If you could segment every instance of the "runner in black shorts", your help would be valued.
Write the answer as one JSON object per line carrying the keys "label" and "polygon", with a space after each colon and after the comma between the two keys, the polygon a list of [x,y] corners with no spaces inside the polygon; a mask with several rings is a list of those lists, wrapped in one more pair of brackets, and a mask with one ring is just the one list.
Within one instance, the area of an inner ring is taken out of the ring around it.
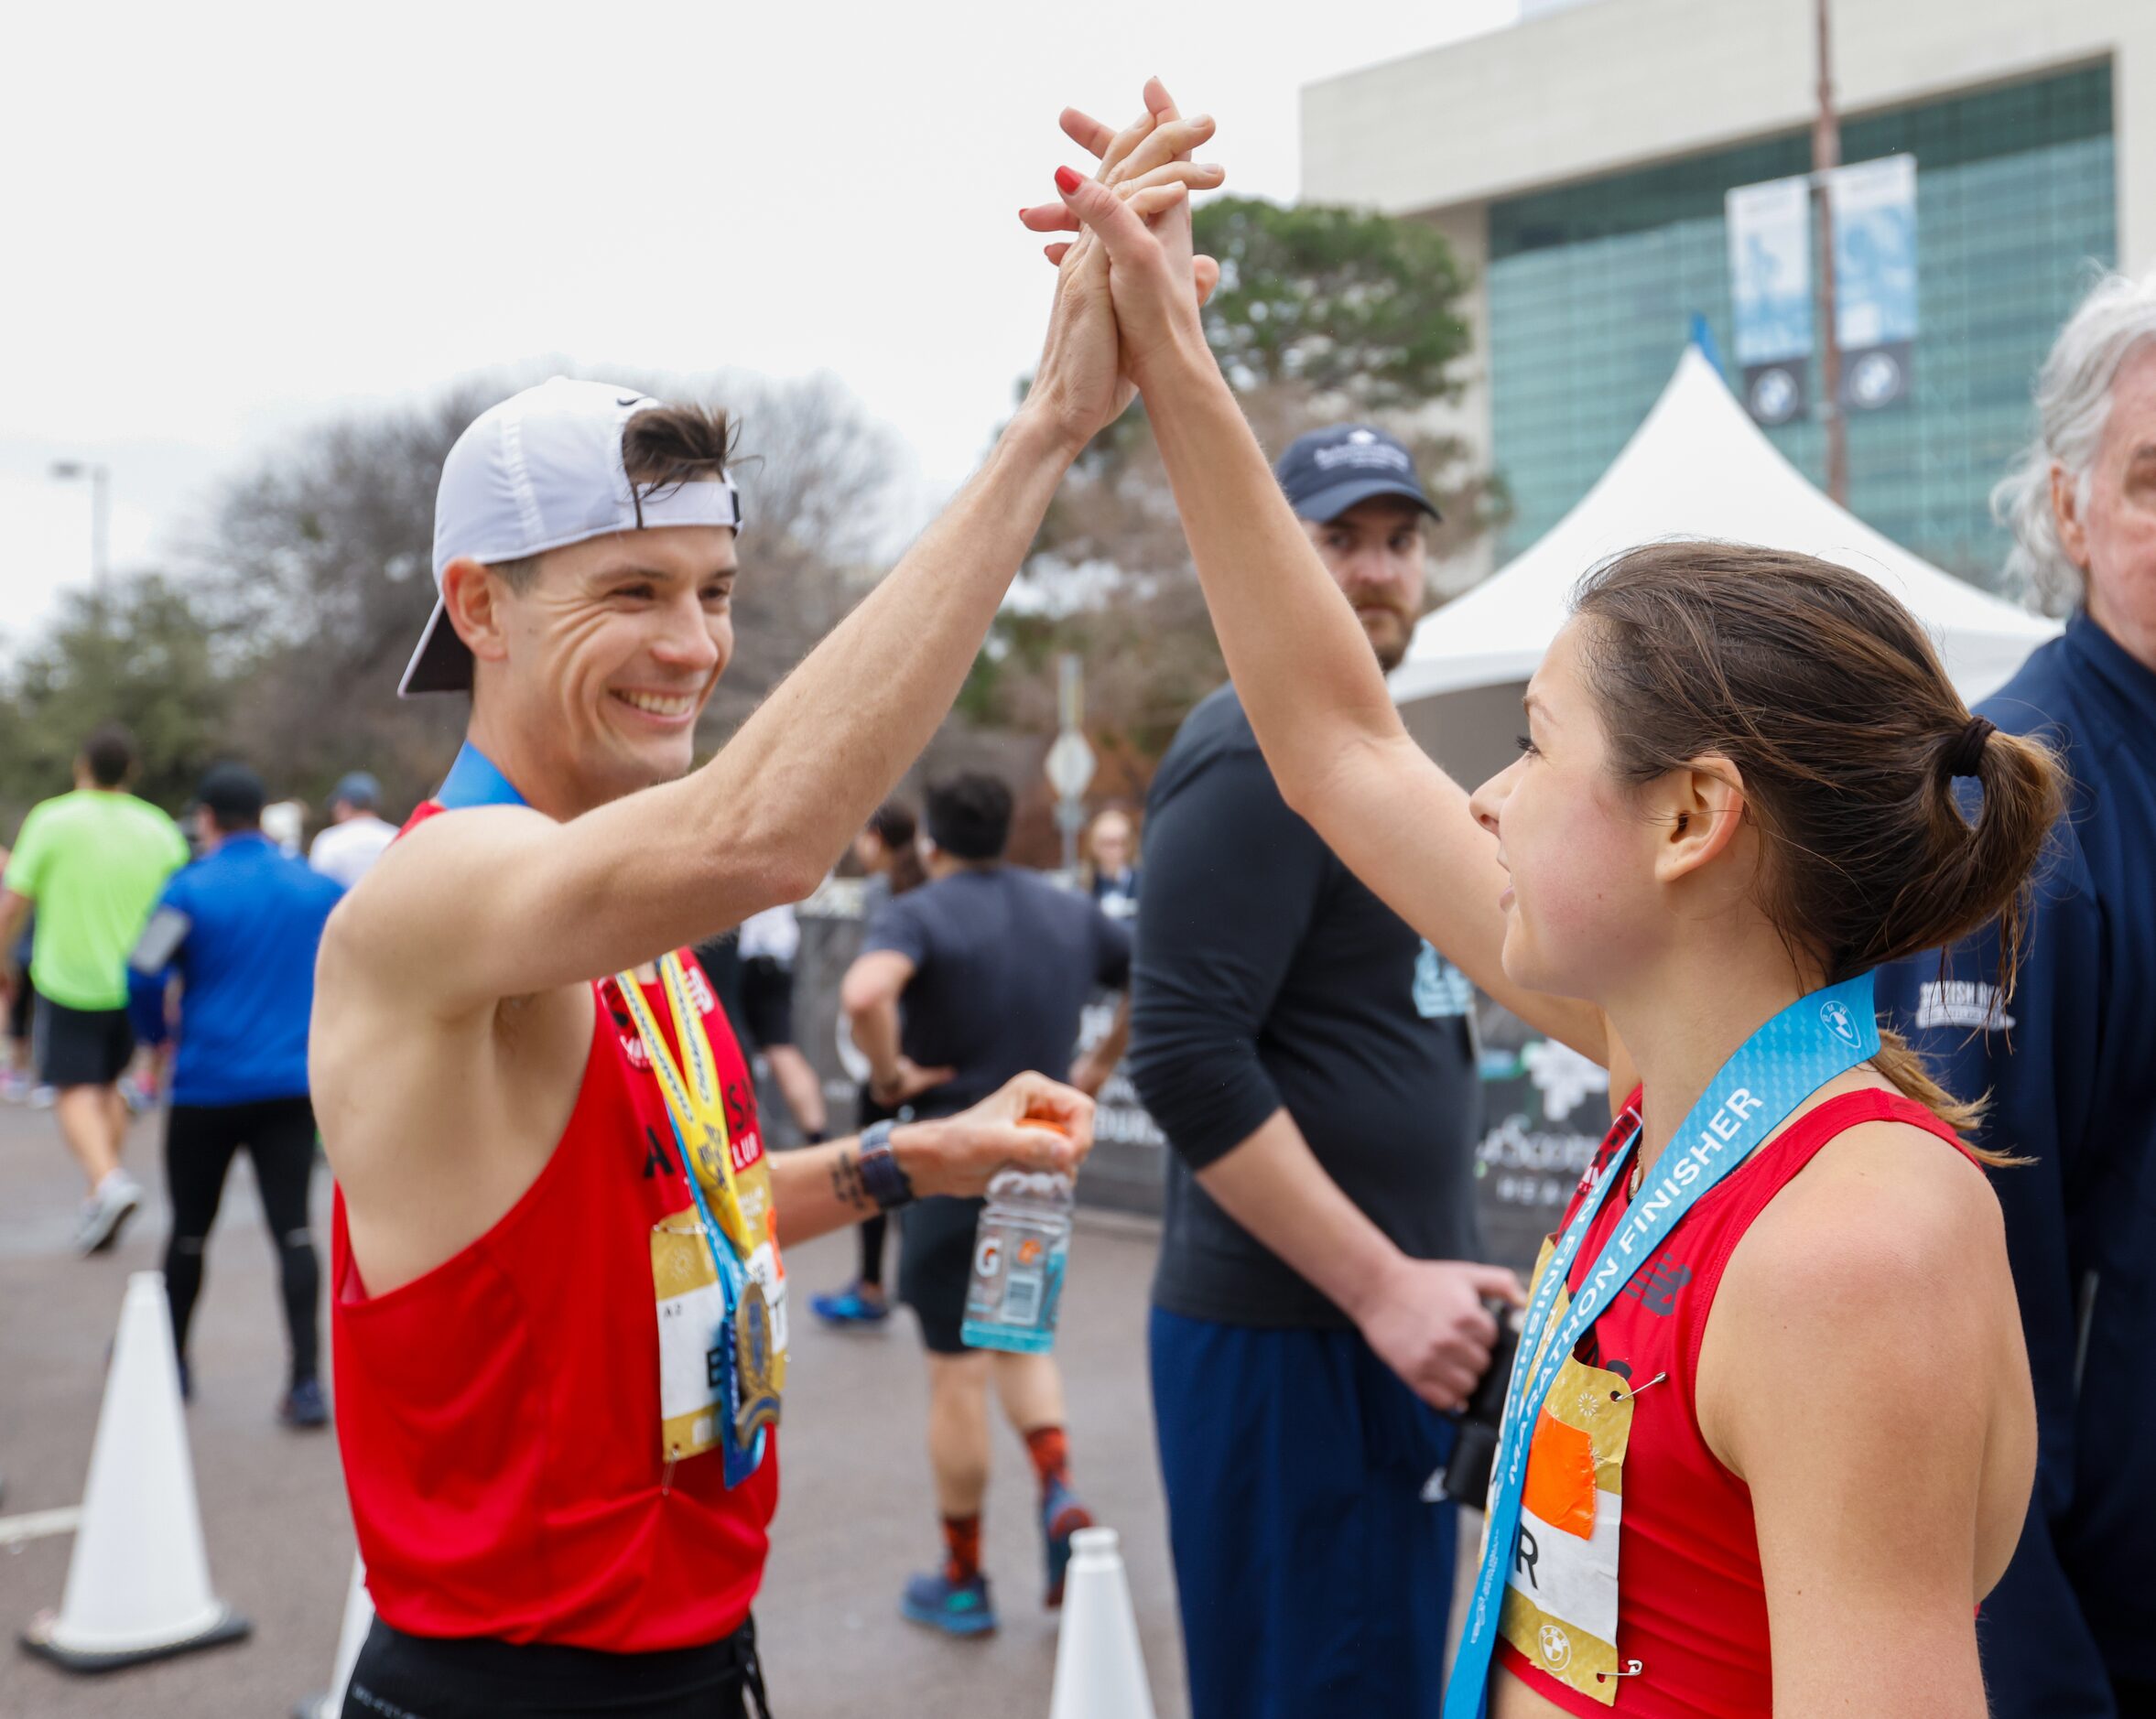
{"label": "runner in black shorts", "polygon": [[[1093,988],[1127,984],[1132,937],[1086,896],[1058,889],[1036,873],[1002,863],[1013,805],[1009,788],[992,777],[970,775],[930,789],[926,798],[930,882],[882,908],[841,989],[857,1044],[871,1062],[875,1099],[929,1118],[950,1114],[996,1086],[1005,1066],[1035,1064],[1065,1075]],[[993,1629],[996,1616],[979,1563],[980,1518],[989,1460],[987,1399],[991,1378],[1006,1415],[1026,1441],[1040,1481],[1049,1605],[1058,1604],[1070,1533],[1090,1520],[1068,1486],[1062,1381],[1052,1357],[968,1351],[961,1328],[980,1200],[920,1200],[901,1221],[901,1297],[915,1310],[928,1355],[931,1402],[928,1442],[948,1553],[941,1568],[914,1577],[902,1603],[908,1618],[960,1636]]]}

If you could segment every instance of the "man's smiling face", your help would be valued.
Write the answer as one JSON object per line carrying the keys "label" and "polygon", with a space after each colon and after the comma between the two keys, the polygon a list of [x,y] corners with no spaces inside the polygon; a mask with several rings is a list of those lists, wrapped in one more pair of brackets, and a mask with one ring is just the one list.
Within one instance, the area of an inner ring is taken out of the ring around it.
{"label": "man's smiling face", "polygon": [[692,762],[695,724],[733,652],[731,596],[738,566],[733,529],[693,524],[613,534],[546,552],[524,581],[502,580],[498,601],[499,654],[482,664],[480,697],[500,700],[504,716],[532,740],[580,805],[591,805],[685,773]]}

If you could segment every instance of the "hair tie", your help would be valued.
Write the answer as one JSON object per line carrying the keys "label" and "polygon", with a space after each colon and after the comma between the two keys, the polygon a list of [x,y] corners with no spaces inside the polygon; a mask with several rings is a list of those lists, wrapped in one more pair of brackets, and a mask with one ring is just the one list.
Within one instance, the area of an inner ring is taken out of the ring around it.
{"label": "hair tie", "polygon": [[1977,776],[1989,737],[1997,730],[1994,723],[1979,716],[1972,719],[1955,741],[1945,759],[1947,774],[1954,778]]}

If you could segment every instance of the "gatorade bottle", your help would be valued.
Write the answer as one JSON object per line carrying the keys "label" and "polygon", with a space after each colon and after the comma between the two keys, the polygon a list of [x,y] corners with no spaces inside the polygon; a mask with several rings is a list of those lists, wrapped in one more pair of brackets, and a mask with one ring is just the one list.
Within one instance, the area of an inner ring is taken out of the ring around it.
{"label": "gatorade bottle", "polygon": [[1058,1173],[1025,1170],[1012,1166],[998,1172],[988,1184],[986,1205],[979,1222],[962,1330],[963,1341],[970,1347],[1041,1354],[1053,1346],[1075,1205],[1072,1179]]}

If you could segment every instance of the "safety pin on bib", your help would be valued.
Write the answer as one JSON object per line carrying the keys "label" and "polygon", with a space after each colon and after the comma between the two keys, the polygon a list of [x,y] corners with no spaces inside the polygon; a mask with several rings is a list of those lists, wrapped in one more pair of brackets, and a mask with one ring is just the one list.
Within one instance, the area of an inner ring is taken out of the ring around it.
{"label": "safety pin on bib", "polygon": [[[1627,1390],[1620,1389],[1610,1392],[1610,1400],[1614,1402],[1620,1402],[1635,1398],[1646,1389],[1667,1379],[1668,1376],[1664,1370],[1636,1388]],[[1618,1673],[1614,1675],[1626,1675],[1631,1673]]]}
{"label": "safety pin on bib", "polygon": [[1643,1661],[1634,1659],[1626,1661],[1623,1670],[1609,1672],[1596,1672],[1597,1683],[1643,1674]]}

